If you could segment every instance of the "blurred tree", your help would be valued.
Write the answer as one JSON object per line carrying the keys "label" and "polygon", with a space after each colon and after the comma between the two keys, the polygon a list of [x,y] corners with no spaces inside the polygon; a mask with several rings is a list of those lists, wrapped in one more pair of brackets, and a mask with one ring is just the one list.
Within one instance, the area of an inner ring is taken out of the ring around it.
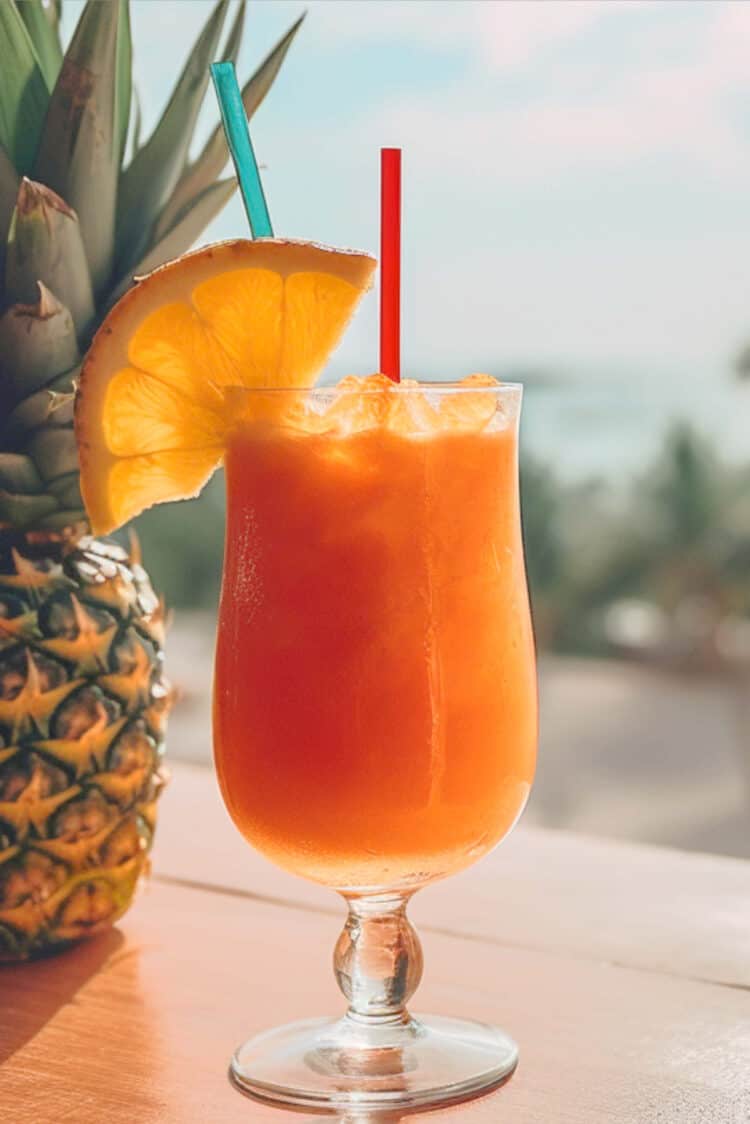
{"label": "blurred tree", "polygon": [[523,533],[528,579],[536,595],[541,595],[559,586],[563,576],[565,564],[560,522],[562,515],[562,490],[550,469],[529,456],[523,458],[521,466],[521,490],[523,521]]}
{"label": "blurred tree", "polygon": [[735,373],[740,379],[750,379],[750,344],[746,344],[736,356],[733,364]]}
{"label": "blurred tree", "polygon": [[221,579],[224,529],[224,489],[223,474],[218,472],[198,498],[189,502],[163,505],[143,513],[135,524],[156,590],[164,595],[170,608],[211,609],[217,605]]}
{"label": "blurred tree", "polygon": [[563,491],[550,469],[531,457],[526,456],[522,459],[520,472],[523,536],[526,566],[537,645],[540,649],[557,647],[557,636],[560,625],[560,612],[565,600],[566,570],[567,561],[562,532],[563,506]]}
{"label": "blurred tree", "polygon": [[747,495],[748,473],[725,467],[708,442],[691,427],[681,422],[666,437],[663,454],[633,487],[627,511],[594,572],[576,585],[580,612],[586,617],[619,600],[634,598],[652,603],[666,611],[671,622],[672,654],[697,662],[716,662],[716,631],[727,613],[750,615],[750,524]]}
{"label": "blurred tree", "polygon": [[700,436],[687,423],[678,423],[667,436],[664,455],[645,481],[645,496],[655,508],[661,535],[665,545],[674,548],[705,549],[714,533],[723,526],[721,466],[708,442]]}
{"label": "blurred tree", "polygon": [[668,436],[663,456],[643,483],[644,498],[651,521],[653,554],[649,564],[645,583],[647,591],[669,610],[676,610],[686,597],[706,597],[720,606],[726,579],[725,566],[733,536],[728,521],[728,502],[731,489],[731,475],[721,464],[707,441],[686,424],[678,424]]}

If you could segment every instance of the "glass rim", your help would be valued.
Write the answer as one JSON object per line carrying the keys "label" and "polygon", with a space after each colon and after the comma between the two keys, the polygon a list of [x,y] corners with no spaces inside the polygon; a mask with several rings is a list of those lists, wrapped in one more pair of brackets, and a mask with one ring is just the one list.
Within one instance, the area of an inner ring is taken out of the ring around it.
{"label": "glass rim", "polygon": [[[524,384],[519,382],[503,382],[496,385],[467,385],[460,381],[447,381],[419,382],[415,385],[406,385],[401,382],[394,382],[387,389],[389,393],[404,394],[432,393],[469,394],[492,394],[498,397],[505,396],[514,397],[522,395]],[[247,387],[240,384],[232,387],[248,394],[299,395],[317,395],[353,394],[364,396],[381,396],[384,392],[384,387],[361,387],[341,388],[340,384],[332,383],[323,385],[306,386],[257,386]]]}

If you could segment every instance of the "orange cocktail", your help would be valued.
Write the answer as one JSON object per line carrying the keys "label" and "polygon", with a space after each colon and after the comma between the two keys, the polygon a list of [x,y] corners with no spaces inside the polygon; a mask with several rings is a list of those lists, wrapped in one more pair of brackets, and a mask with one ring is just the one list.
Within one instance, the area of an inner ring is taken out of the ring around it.
{"label": "orange cocktail", "polygon": [[[432,1107],[479,1093],[508,1079],[517,1064],[518,1047],[502,1030],[470,1020],[410,1014],[408,1003],[422,976],[422,950],[405,908],[415,889],[477,860],[509,830],[524,804],[533,776],[536,726],[534,659],[520,535],[516,445],[520,390],[477,375],[457,386],[396,385],[384,376],[346,380],[337,390],[310,389],[371,278],[375,262],[362,254],[264,238],[212,246],[166,265],[139,283],[109,314],[83,365],[75,404],[83,491],[94,532],[108,533],[153,504],[194,495],[223,460],[228,484],[227,546],[216,664],[215,756],[225,801],[246,838],[280,865],[345,893],[348,915],[334,950],[334,974],[348,1005],[342,1018],[305,1019],[267,1031],[239,1045],[229,1066],[232,1080],[242,1091],[285,1106],[363,1113]],[[397,247],[384,254],[382,339],[385,373],[398,373]],[[275,975],[279,993],[290,981],[282,956],[260,956],[255,969]],[[392,234],[398,192],[387,191]]]}
{"label": "orange cocktail", "polygon": [[476,860],[509,831],[523,807],[533,778],[536,740],[536,681],[522,550],[517,481],[517,422],[520,394],[514,387],[386,390],[376,378],[342,392],[310,391],[288,408],[279,390],[278,412],[238,425],[225,457],[228,504],[225,566],[218,639],[214,717],[216,758],[224,799],[237,826],[251,843],[275,862],[299,874],[338,888],[404,888],[450,873]]}

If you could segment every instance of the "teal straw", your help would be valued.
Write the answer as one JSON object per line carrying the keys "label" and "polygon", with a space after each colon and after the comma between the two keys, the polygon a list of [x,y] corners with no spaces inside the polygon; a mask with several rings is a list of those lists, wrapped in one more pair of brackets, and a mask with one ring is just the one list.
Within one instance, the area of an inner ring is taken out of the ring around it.
{"label": "teal straw", "polygon": [[249,132],[247,120],[233,63],[229,61],[211,63],[210,70],[217,97],[226,138],[237,176],[252,236],[256,238],[273,237],[271,221]]}

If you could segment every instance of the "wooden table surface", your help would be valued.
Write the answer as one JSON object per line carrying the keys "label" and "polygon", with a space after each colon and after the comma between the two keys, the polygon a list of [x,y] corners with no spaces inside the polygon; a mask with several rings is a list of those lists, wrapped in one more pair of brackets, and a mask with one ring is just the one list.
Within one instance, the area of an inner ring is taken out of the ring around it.
{"label": "wooden table surface", "polygon": [[[750,864],[520,828],[506,844],[474,869],[417,895],[411,913],[422,934],[426,966],[415,1008],[500,1022],[519,1040],[522,1061],[509,1085],[485,1097],[417,1119],[487,1124],[750,1124]],[[227,1084],[226,1067],[231,1049],[244,1037],[280,1021],[341,1010],[329,962],[344,914],[335,896],[278,872],[246,847],[227,820],[208,770],[180,766],[165,796],[151,882],[114,932],[45,962],[0,968],[0,1123],[7,1124],[227,1124],[314,1121],[322,1117],[262,1106],[240,1096]],[[342,1117],[358,1124],[403,1117]]]}

